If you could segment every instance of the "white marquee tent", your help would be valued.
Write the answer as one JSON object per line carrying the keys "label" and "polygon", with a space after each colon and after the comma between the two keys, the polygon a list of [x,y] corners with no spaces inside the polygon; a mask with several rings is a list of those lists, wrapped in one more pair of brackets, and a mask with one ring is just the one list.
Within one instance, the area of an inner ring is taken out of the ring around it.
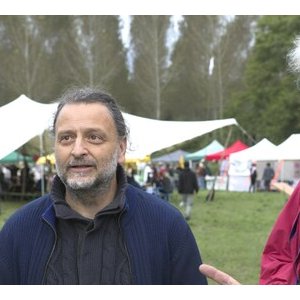
{"label": "white marquee tent", "polygon": [[242,151],[230,155],[229,160],[230,160],[229,175],[230,176],[228,190],[248,190],[249,184],[250,184],[249,179],[250,170],[249,169],[251,162],[257,162],[258,179],[261,180],[262,175],[266,162],[270,162],[272,166],[278,174],[278,179],[282,181],[286,180],[291,181],[295,184],[300,180],[300,134],[292,134],[290,137],[277,146],[266,139],[262,140],[254,146]]}
{"label": "white marquee tent", "polygon": [[300,150],[299,152],[300,146],[300,134],[291,134],[287,139],[277,146],[277,149],[271,153],[269,153],[267,161],[268,160],[300,160]]}
{"label": "white marquee tent", "polygon": [[[156,151],[210,132],[220,128],[232,125],[238,125],[237,121],[233,118],[220,120],[204,121],[163,121],[144,118],[125,113],[123,113],[126,123],[130,130],[130,138],[127,158],[141,158]],[[53,115],[57,105],[56,103],[50,104],[42,104],[32,100],[22,94],[19,98],[1,107],[0,108],[0,136],[1,142],[0,155],[0,159],[4,157],[20,147],[34,137],[42,133],[51,126]]]}
{"label": "white marquee tent", "polygon": [[130,141],[128,153],[128,157],[135,158],[133,157],[140,158],[162,149],[176,144],[205,134],[220,128],[232,125],[238,125],[237,121],[233,118],[220,120],[204,121],[164,121],[144,118],[124,113],[124,117],[130,129]]}
{"label": "white marquee tent", "polygon": [[252,162],[263,161],[267,161],[272,153],[277,152],[277,146],[270,142],[268,139],[265,138],[253,146],[239,152],[233,153],[229,156],[229,164],[230,162],[229,171],[229,175],[240,176],[249,176],[250,174],[249,167]]}
{"label": "white marquee tent", "polygon": [[34,137],[42,134],[44,130],[50,127],[51,118],[56,108],[56,104],[42,104],[32,100],[23,95],[22,94],[19,98],[5,105],[0,107],[0,138],[1,142],[0,153],[0,159],[4,157],[20,147]]}
{"label": "white marquee tent", "polygon": [[300,179],[300,134],[291,134],[287,139],[277,146],[276,151],[274,151],[269,155],[267,160],[270,160],[273,166],[277,171],[279,175],[278,179],[282,181],[291,181],[295,187],[296,183],[297,184]]}
{"label": "white marquee tent", "polygon": [[[229,172],[228,170],[229,179],[228,190],[233,191],[248,191],[250,183],[250,167],[252,162],[263,161],[267,161],[270,155],[271,154],[277,151],[277,146],[270,142],[268,139],[265,138],[253,146],[239,152],[233,153],[229,156]],[[260,168],[263,169],[263,163]]]}

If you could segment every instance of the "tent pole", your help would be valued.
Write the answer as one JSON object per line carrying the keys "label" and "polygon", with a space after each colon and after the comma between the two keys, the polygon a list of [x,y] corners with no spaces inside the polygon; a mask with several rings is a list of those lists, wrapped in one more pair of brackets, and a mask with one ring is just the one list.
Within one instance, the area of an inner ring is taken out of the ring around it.
{"label": "tent pole", "polygon": [[[41,195],[44,195],[45,193],[45,179],[44,181],[45,174],[44,165],[42,162],[41,167]],[[43,136],[43,133],[42,133],[39,135],[40,139],[40,156],[41,158],[44,154]]]}
{"label": "tent pole", "polygon": [[253,144],[256,144],[256,140],[241,126],[239,125],[241,124],[237,124],[237,126],[242,132],[244,134],[250,139]]}
{"label": "tent pole", "polygon": [[[206,201],[213,201],[213,200],[215,196],[215,185],[217,180],[218,172],[214,177],[212,187],[211,189],[206,196]],[[225,140],[224,150],[227,148],[231,137],[232,131],[232,126],[231,126],[227,135],[226,142]],[[227,175],[226,192],[228,189],[228,187],[229,179]],[[221,156],[220,161],[224,158],[224,152],[223,152]]]}

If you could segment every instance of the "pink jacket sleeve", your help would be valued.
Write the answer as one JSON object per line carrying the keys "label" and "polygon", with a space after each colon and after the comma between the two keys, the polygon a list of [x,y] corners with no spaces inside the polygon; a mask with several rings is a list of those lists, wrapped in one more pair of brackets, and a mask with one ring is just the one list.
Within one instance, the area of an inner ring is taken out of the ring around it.
{"label": "pink jacket sleeve", "polygon": [[259,283],[264,285],[269,284],[297,284],[299,276],[299,257],[300,231],[299,227],[300,195],[300,183],[299,183],[282,210],[279,215],[270,234],[262,254],[261,265],[261,269]]}

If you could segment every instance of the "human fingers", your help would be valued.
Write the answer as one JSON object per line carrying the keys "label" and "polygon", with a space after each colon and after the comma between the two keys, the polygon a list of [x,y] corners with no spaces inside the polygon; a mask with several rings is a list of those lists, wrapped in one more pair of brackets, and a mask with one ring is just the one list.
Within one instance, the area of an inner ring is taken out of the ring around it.
{"label": "human fingers", "polygon": [[199,270],[202,274],[218,283],[218,284],[225,285],[240,285],[240,282],[239,282],[231,276],[224,272],[219,270],[216,268],[212,266],[206,264],[202,264],[199,266]]}

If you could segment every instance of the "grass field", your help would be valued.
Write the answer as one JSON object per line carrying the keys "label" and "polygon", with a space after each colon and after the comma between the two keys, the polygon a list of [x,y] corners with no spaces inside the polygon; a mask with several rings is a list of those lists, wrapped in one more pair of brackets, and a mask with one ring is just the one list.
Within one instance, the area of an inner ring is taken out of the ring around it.
{"label": "grass field", "polygon": [[0,201],[0,230],[9,216],[18,208],[26,203],[27,202],[15,201],[1,201],[1,198]]}
{"label": "grass field", "polygon": [[[260,192],[258,193],[247,193],[216,191],[215,198],[213,202],[205,202],[206,191],[201,191],[195,199],[192,213],[192,217],[189,223],[194,234],[201,252],[203,262],[210,264],[232,275],[238,280],[244,284],[257,284],[260,267],[260,259],[263,248],[269,233],[279,213],[287,199],[285,194],[275,192],[269,193]],[[8,201],[0,203],[1,210],[0,219],[0,229],[5,221],[19,206],[24,204],[24,202]],[[180,201],[178,194],[174,193],[171,201],[177,208]],[[211,280],[208,284],[214,284]]]}
{"label": "grass field", "polygon": [[[285,194],[275,192],[269,193],[262,192],[258,193],[216,191],[215,198],[213,202],[206,202],[205,199],[207,192],[202,191],[199,196],[195,199],[192,213],[192,217],[189,222],[196,239],[201,252],[203,262],[210,264],[232,275],[238,280],[244,284],[257,284],[260,268],[260,260],[262,251],[267,238],[274,223],[287,198]],[[178,194],[173,197],[174,203],[177,207],[179,200]],[[214,284],[210,280],[208,284]]]}

